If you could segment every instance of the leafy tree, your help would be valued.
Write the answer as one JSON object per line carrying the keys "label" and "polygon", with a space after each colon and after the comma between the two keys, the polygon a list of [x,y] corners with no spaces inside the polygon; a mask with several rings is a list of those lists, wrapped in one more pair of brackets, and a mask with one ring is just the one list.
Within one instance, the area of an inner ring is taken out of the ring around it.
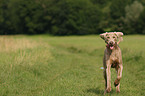
{"label": "leafy tree", "polygon": [[141,13],[137,22],[137,24],[136,29],[137,27],[136,32],[141,34],[145,34],[145,26],[144,28],[145,25],[145,21],[144,23],[145,19],[145,7],[142,13]]}
{"label": "leafy tree", "polygon": [[9,0],[3,0],[1,1],[0,2],[1,2],[0,5],[0,34],[8,34],[8,32],[11,32],[13,28],[11,27],[11,23],[9,19],[8,12],[8,6]]}
{"label": "leafy tree", "polygon": [[79,34],[77,35],[86,34],[92,34],[97,32],[97,30],[99,30],[98,26],[100,22],[100,17],[99,17],[101,13],[99,11],[96,6],[93,5],[90,1],[86,0],[68,0],[64,0],[60,2],[58,2],[56,6],[54,6],[52,13],[53,17],[52,20],[52,24],[50,25],[54,25],[52,27],[51,34],[60,35],[68,35]]}
{"label": "leafy tree", "polygon": [[13,23],[13,27],[16,32],[18,33],[22,32],[20,33],[33,34],[38,34],[42,32],[43,31],[44,31],[43,15],[44,13],[42,12],[44,12],[42,7],[40,3],[41,2],[37,2],[34,0],[14,0],[10,2],[9,9],[11,17],[10,18]]}
{"label": "leafy tree", "polygon": [[144,8],[142,4],[137,1],[135,1],[130,5],[126,6],[125,9],[126,12],[124,21],[125,23],[126,29],[128,32],[129,33],[137,33],[135,32],[140,30],[136,30],[137,27],[136,26],[138,25],[137,21],[138,23],[138,19]]}
{"label": "leafy tree", "polygon": [[119,31],[123,31],[124,28],[123,27],[124,24],[123,19],[125,15],[125,6],[126,6],[132,2],[134,0],[113,0],[110,6],[110,19],[108,20],[109,22],[109,27],[112,29],[110,31],[114,30]]}
{"label": "leafy tree", "polygon": [[89,0],[0,0],[0,34],[37,34],[46,33],[56,35],[77,35],[92,34],[96,34],[100,33],[104,31],[124,31],[124,33],[128,34],[137,33],[139,29],[139,33],[144,33],[144,22],[141,20],[144,20],[145,15],[143,9],[144,6],[145,8],[145,1],[143,0]]}

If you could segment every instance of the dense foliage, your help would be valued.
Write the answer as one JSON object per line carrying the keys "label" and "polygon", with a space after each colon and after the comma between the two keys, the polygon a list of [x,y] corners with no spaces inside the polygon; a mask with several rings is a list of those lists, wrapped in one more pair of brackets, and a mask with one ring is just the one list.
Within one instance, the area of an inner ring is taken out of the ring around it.
{"label": "dense foliage", "polygon": [[54,35],[76,35],[93,34],[97,34],[106,31],[122,31],[126,34],[144,34],[145,32],[145,1],[143,0],[0,0],[0,34],[35,34],[48,33]]}

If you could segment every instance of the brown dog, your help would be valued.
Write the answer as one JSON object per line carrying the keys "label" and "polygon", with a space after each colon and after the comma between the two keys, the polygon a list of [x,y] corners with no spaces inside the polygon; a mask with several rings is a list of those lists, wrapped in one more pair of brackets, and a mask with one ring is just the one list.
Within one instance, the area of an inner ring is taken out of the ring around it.
{"label": "brown dog", "polygon": [[[123,63],[122,60],[121,50],[118,45],[120,42],[120,41],[124,40],[122,39],[123,33],[121,32],[111,32],[107,33],[108,32],[101,34],[100,33],[100,37],[105,40],[106,44],[107,42],[106,48],[104,53],[103,64],[104,70],[105,86],[105,90],[104,95],[105,95],[107,91],[108,94],[111,90],[111,74],[110,69],[111,67],[116,69],[117,73],[117,78],[114,83],[114,84],[116,88],[116,92],[120,92],[119,85],[120,87],[120,80],[122,76],[123,65],[121,64]],[[118,42],[116,41],[119,40]]]}

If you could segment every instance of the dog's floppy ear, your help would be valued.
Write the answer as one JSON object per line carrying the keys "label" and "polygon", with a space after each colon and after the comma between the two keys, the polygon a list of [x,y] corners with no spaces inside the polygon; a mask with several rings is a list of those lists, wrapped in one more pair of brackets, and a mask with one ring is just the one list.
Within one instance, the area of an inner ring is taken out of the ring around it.
{"label": "dog's floppy ear", "polygon": [[122,39],[123,33],[121,32],[115,32],[114,31],[115,35],[117,35],[118,40],[119,40],[117,44],[119,44],[122,40],[123,42],[123,37]]}
{"label": "dog's floppy ear", "polygon": [[118,38],[123,36],[123,33],[121,32],[116,32],[116,33],[118,37]]}
{"label": "dog's floppy ear", "polygon": [[107,32],[105,33],[100,34],[100,37],[105,40],[105,38],[107,34]]}

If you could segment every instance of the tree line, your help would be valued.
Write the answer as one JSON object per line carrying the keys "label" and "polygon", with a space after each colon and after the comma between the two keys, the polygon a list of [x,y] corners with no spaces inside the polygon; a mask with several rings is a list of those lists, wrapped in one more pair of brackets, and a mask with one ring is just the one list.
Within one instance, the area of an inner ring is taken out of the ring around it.
{"label": "tree line", "polygon": [[145,34],[145,0],[0,0],[0,34],[42,34],[46,33],[54,35],[79,35],[94,34],[98,34],[107,31],[121,31],[126,34]]}

